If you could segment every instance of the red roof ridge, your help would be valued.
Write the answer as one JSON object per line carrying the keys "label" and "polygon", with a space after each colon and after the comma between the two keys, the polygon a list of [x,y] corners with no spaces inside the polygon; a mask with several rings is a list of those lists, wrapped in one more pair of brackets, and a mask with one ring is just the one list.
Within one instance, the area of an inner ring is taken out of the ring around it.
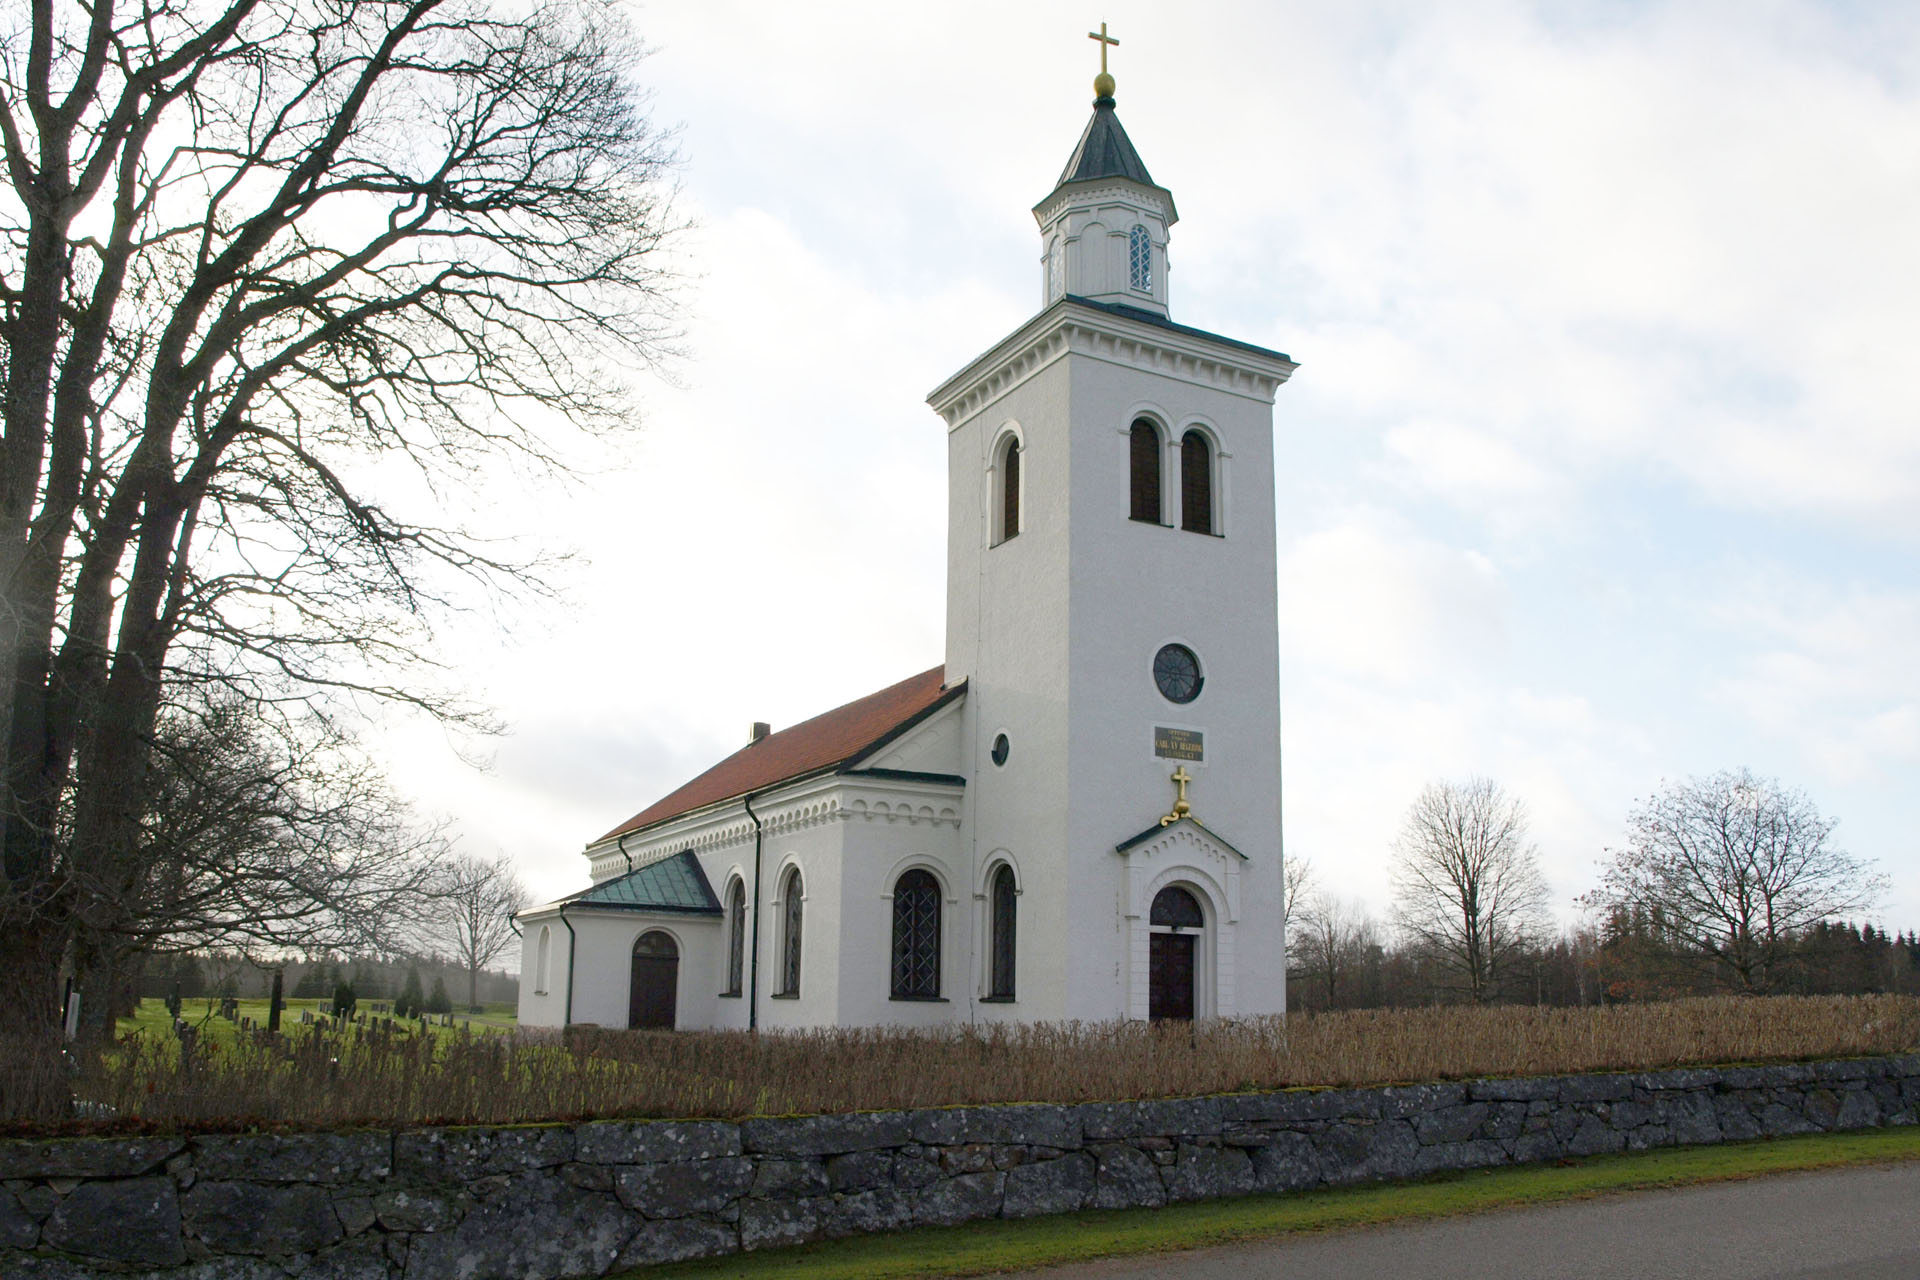
{"label": "red roof ridge", "polygon": [[868,753],[939,707],[966,686],[964,681],[949,690],[944,684],[944,664],[750,743],[591,843],[589,847],[717,803],[841,765]]}

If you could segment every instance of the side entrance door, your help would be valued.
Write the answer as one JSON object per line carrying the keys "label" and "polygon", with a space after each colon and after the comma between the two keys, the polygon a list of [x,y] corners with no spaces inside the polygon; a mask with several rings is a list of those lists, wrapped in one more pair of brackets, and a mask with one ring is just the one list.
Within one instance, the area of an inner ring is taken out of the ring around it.
{"label": "side entrance door", "polygon": [[632,957],[629,1028],[674,1029],[675,1023],[678,956],[677,946],[671,936],[661,931],[648,931],[636,941]]}

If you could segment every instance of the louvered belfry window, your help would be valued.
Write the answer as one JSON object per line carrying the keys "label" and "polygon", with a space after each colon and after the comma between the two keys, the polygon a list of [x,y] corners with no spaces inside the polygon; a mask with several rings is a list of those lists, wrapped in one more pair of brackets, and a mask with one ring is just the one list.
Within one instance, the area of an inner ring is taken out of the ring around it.
{"label": "louvered belfry window", "polygon": [[797,996],[800,990],[803,890],[801,877],[797,868],[788,873],[784,893],[784,918],[782,960],[782,986],[779,995]]}
{"label": "louvered belfry window", "polygon": [[1003,864],[995,873],[992,884],[991,966],[988,996],[999,999],[1013,999],[1015,994],[1016,928],[1017,895],[1014,875],[1010,867]]}
{"label": "louvered belfry window", "polygon": [[1153,423],[1145,419],[1138,419],[1130,427],[1130,519],[1158,524],[1162,518],[1162,456],[1159,430]]}
{"label": "louvered belfry window", "polygon": [[1212,490],[1212,452],[1206,437],[1197,430],[1189,430],[1182,439],[1181,452],[1182,529],[1206,533],[1214,533]]}
{"label": "louvered belfry window", "polygon": [[1000,542],[1018,535],[1021,530],[1020,481],[1021,452],[1017,438],[1009,438],[1004,447],[1001,470],[1001,517]]}
{"label": "louvered belfry window", "polygon": [[892,971],[892,994],[894,998],[915,999],[937,998],[940,993],[940,893],[938,881],[926,870],[914,869],[903,874],[896,883],[893,899]]}

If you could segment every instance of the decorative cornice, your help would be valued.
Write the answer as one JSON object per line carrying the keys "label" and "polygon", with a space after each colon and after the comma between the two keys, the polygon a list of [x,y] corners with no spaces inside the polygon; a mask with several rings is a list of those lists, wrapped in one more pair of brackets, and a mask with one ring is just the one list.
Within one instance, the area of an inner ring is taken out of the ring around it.
{"label": "decorative cornice", "polygon": [[1053,304],[930,394],[928,400],[952,430],[1066,354],[1078,354],[1272,404],[1276,391],[1298,365],[1290,359],[1195,331],[1138,320],[1068,297]]}

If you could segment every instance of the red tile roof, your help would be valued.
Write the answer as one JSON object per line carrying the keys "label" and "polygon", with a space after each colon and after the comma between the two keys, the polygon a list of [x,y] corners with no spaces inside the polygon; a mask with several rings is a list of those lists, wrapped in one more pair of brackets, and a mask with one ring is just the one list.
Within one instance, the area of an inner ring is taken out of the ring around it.
{"label": "red tile roof", "polygon": [[932,669],[748,745],[596,840],[594,844],[676,817],[699,808],[753,792],[778,783],[842,765],[869,752],[960,692],[965,683],[948,690],[944,685],[944,665]]}

